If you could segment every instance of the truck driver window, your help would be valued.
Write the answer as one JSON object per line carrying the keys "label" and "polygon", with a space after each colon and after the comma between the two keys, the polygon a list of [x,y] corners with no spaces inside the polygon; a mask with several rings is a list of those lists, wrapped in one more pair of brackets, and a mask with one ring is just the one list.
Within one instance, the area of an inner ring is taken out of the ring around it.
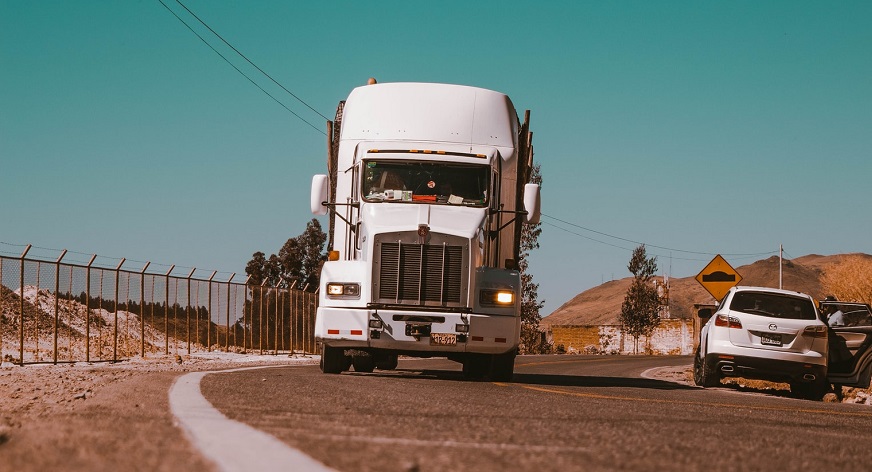
{"label": "truck driver window", "polygon": [[473,206],[485,206],[488,202],[488,194],[490,170],[489,166],[456,164],[447,162],[375,161],[364,162],[362,179],[363,199],[368,202],[400,202],[446,204]]}

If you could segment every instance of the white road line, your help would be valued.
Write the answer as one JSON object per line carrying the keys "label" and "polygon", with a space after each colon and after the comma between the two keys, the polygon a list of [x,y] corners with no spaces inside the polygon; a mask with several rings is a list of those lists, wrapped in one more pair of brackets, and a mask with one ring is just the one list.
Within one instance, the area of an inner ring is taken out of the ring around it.
{"label": "white road line", "polygon": [[169,400],[171,411],[178,421],[179,425],[193,445],[197,449],[221,471],[230,472],[258,470],[259,472],[297,470],[312,471],[333,471],[330,468],[299,451],[290,447],[273,436],[253,428],[245,424],[228,418],[209,403],[201,394],[200,381],[206,374],[247,370],[260,367],[208,372],[193,372],[180,377],[175,381],[169,392]]}

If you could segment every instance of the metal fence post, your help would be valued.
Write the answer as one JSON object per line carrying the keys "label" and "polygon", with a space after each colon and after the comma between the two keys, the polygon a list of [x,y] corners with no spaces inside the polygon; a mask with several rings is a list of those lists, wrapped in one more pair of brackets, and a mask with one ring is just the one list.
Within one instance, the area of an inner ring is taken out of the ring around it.
{"label": "metal fence post", "polygon": [[263,353],[263,318],[264,304],[263,289],[267,281],[266,279],[261,282],[260,288],[260,296],[259,325],[259,354],[262,355]]}
{"label": "metal fence post", "polygon": [[147,262],[140,272],[140,305],[139,309],[141,346],[140,352],[143,359],[145,358],[145,334],[144,311],[144,296],[145,284],[144,279],[145,273],[151,262]]}
{"label": "metal fence post", "polygon": [[19,353],[20,357],[20,365],[24,366],[24,306],[24,284],[25,262],[25,258],[32,246],[28,244],[20,257],[20,312],[20,349]]}
{"label": "metal fence post", "polygon": [[191,295],[191,278],[196,270],[196,268],[193,268],[187,277],[187,303],[185,311],[186,315],[186,326],[187,348],[187,352],[189,356],[191,354],[190,323],[190,317]]}
{"label": "metal fence post", "polygon": [[274,311],[275,315],[274,327],[275,331],[274,338],[274,355],[278,354],[278,342],[280,318],[279,311],[279,286],[282,281],[282,277],[280,275],[278,283],[275,286],[275,307]]}
{"label": "metal fence post", "polygon": [[302,310],[302,315],[304,336],[303,345],[304,353],[309,353],[309,333],[308,324],[309,320],[308,313],[308,304],[309,306],[308,294],[306,290],[309,284],[307,283],[302,286],[302,299],[303,303]]}
{"label": "metal fence post", "polygon": [[121,266],[122,266],[126,259],[122,258],[115,270],[115,283],[114,318],[113,348],[113,362],[117,362],[118,330],[118,301],[119,295],[120,273]]}
{"label": "metal fence post", "polygon": [[[253,325],[253,299],[251,305],[249,305],[248,295],[249,285],[251,279],[251,275],[248,275],[244,283],[243,317],[243,350],[247,352],[248,347],[253,348],[253,342],[248,344],[246,336],[246,329],[248,329],[249,333],[253,333],[253,327],[249,325],[249,320]],[[246,306],[248,306],[248,315],[246,312]]]}
{"label": "metal fence post", "polygon": [[208,307],[207,330],[207,352],[211,352],[211,337],[212,303],[212,283],[213,279],[218,272],[214,270],[208,280]]}
{"label": "metal fence post", "polygon": [[231,280],[235,277],[236,273],[232,273],[230,277],[227,282],[227,300],[226,321],[225,344],[225,351],[229,351],[230,325],[230,298]]}
{"label": "metal fence post", "polygon": [[59,273],[61,260],[62,260],[67,252],[65,248],[56,261],[55,266],[55,286],[54,309],[53,343],[53,362],[56,366],[58,359],[58,340],[59,318]]}
{"label": "metal fence post", "polygon": [[298,313],[296,301],[298,297],[295,296],[295,288],[299,280],[293,280],[289,288],[289,321],[291,334],[290,338],[291,342],[291,347],[290,345],[292,355],[295,354],[295,350],[299,345],[296,338],[298,334],[297,325],[297,313]]}
{"label": "metal fence post", "polygon": [[86,362],[90,364],[90,318],[91,320],[90,311],[90,301],[91,279],[91,267],[97,256],[96,254],[93,254],[86,267],[86,321],[85,326],[86,332],[85,336],[86,340]]}
{"label": "metal fence post", "polygon": [[164,320],[165,346],[165,355],[169,355],[169,333],[168,326],[169,304],[169,277],[175,266],[176,265],[172,265],[165,275],[165,301],[166,301],[164,313],[165,322]]}

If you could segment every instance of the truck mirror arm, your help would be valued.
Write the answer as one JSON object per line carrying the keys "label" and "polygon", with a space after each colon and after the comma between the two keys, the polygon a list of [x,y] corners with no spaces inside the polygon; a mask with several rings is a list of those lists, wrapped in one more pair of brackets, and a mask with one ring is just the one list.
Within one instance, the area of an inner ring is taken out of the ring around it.
{"label": "truck mirror arm", "polygon": [[510,214],[514,214],[515,216],[507,222],[500,227],[497,231],[501,231],[510,225],[515,223],[518,218],[525,216],[529,213],[523,210],[516,211],[506,210],[495,210],[491,209],[490,214],[492,215],[500,213]]}
{"label": "truck mirror arm", "polygon": [[336,211],[336,206],[350,206],[355,208],[359,208],[360,206],[359,202],[345,204],[337,203],[330,203],[325,201],[320,203],[325,207],[337,217],[347,224],[350,227],[354,230],[354,225]]}

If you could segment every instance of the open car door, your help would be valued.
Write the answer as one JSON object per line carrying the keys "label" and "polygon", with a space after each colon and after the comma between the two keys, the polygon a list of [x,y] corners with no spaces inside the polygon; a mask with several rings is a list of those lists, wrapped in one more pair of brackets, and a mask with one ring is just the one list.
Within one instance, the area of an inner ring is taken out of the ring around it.
{"label": "open car door", "polygon": [[829,359],[828,378],[831,383],[854,387],[869,388],[872,375],[872,310],[868,304],[833,301],[821,301],[820,306],[820,311],[824,321],[829,325]]}

